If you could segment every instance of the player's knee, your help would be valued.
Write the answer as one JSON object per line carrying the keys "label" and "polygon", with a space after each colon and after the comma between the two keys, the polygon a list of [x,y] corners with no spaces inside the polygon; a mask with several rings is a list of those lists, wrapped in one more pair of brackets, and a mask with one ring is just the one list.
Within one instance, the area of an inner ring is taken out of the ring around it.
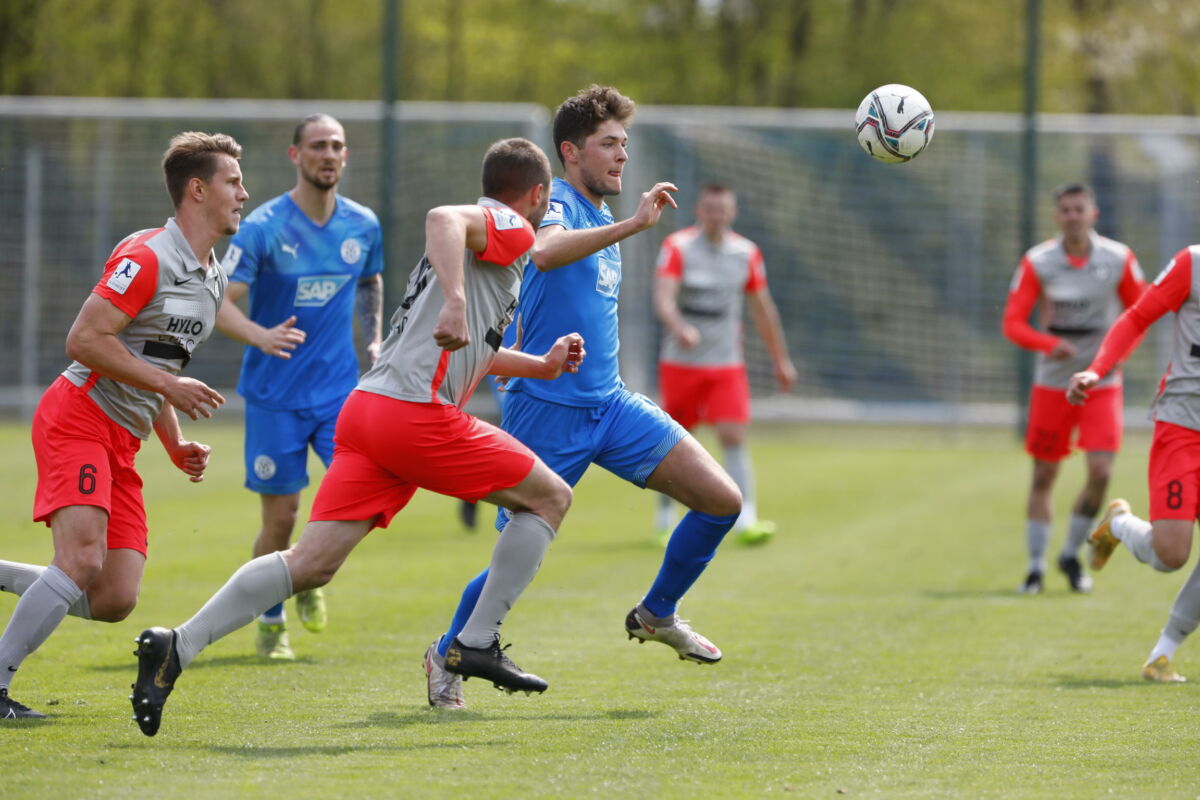
{"label": "player's knee", "polygon": [[1190,547],[1188,543],[1166,542],[1160,545],[1156,540],[1154,544],[1155,553],[1161,564],[1172,572],[1179,570],[1187,563],[1190,552]]}
{"label": "player's knee", "polygon": [[103,568],[105,552],[96,548],[83,548],[55,554],[54,563],[79,586],[86,589],[98,578]]}
{"label": "player's knee", "polygon": [[693,510],[714,516],[735,516],[741,513],[743,499],[740,490],[731,480],[725,482],[719,489],[706,493],[703,499]]}

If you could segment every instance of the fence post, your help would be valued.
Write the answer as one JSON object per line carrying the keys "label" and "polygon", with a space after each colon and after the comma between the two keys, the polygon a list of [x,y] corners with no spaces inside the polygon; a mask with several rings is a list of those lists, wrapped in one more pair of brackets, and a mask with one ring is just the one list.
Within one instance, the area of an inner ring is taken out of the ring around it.
{"label": "fence post", "polygon": [[40,317],[40,301],[42,182],[42,158],[39,148],[31,147],[26,151],[25,166],[24,220],[24,255],[23,259],[20,346],[21,413],[24,420],[30,420],[37,402],[39,385],[37,372],[39,349],[38,325]]}

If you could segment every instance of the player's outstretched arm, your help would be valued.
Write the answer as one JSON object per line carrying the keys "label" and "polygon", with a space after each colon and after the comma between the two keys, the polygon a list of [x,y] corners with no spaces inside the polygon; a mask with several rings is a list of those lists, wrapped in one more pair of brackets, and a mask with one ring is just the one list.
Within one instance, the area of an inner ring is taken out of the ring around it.
{"label": "player's outstretched arm", "polygon": [[155,431],[173,463],[188,476],[190,481],[199,482],[203,480],[211,451],[210,447],[196,442],[184,440],[174,408],[169,404],[165,404],[154,422]]}
{"label": "player's outstretched arm", "polygon": [[199,416],[210,417],[212,411],[224,402],[224,397],[200,381],[173,375],[138,359],[117,339],[117,335],[133,320],[105,298],[93,293],[86,300],[68,334],[66,348],[68,357],[105,376],[132,386],[164,395],[168,402],[186,413],[194,420]]}
{"label": "player's outstretched arm", "polygon": [[553,380],[565,372],[577,373],[586,355],[583,337],[576,332],[559,338],[548,352],[541,356],[537,356],[506,348],[499,348],[489,370],[489,374],[505,377],[514,377]]}
{"label": "player's outstretched arm", "polygon": [[476,252],[485,251],[487,244],[487,230],[483,209],[478,206],[441,206],[430,210],[426,218],[426,255],[436,275],[444,296],[444,304],[434,330],[434,339],[438,346],[449,351],[456,350],[470,343],[466,315],[466,306],[463,271],[464,250],[468,248]]}
{"label": "player's outstretched arm", "polygon": [[250,320],[236,303],[248,292],[248,284],[231,281],[217,314],[216,329],[235,341],[258,348],[266,354],[288,360],[293,350],[306,339],[306,332],[294,327],[297,318],[293,316],[273,327],[266,328]]}
{"label": "player's outstretched arm", "polygon": [[670,182],[659,182],[643,195],[633,216],[606,226],[573,230],[569,230],[559,225],[548,225],[539,230],[536,242],[530,254],[532,262],[540,271],[547,271],[573,263],[657,224],[665,206],[678,207],[672,195],[678,188]]}
{"label": "player's outstretched arm", "polygon": [[772,359],[777,384],[784,393],[790,391],[796,379],[796,371],[787,351],[786,340],[778,310],[768,289],[764,287],[749,294],[749,303],[759,332]]}
{"label": "player's outstretched arm", "polygon": [[374,364],[377,358],[382,339],[383,295],[383,275],[377,274],[359,281],[356,288],[356,310],[361,332],[365,342],[370,363]]}

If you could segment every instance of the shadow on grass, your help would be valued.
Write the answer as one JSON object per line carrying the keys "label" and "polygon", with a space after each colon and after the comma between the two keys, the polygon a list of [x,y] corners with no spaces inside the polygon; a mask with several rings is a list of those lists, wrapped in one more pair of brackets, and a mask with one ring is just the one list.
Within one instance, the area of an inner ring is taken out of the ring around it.
{"label": "shadow on grass", "polygon": [[968,599],[978,599],[983,598],[1021,600],[1024,596],[1009,588],[969,589],[935,589],[923,589],[918,593],[923,597],[939,600]]}
{"label": "shadow on grass", "polygon": [[[212,658],[198,658],[187,668],[187,672],[203,669],[218,667],[250,667],[279,668],[297,665],[310,665],[321,663],[311,655],[301,655],[290,661],[275,661],[262,658],[254,654],[242,654]],[[88,671],[105,672],[137,671],[137,660],[131,657],[130,659],[119,663],[99,664],[92,664],[85,667]]]}
{"label": "shadow on grass", "polygon": [[1139,677],[1134,677],[1118,679],[1106,678],[1093,678],[1072,674],[1058,674],[1049,676],[1054,686],[1070,689],[1125,689],[1133,687],[1152,686],[1160,685],[1145,680]]}
{"label": "shadow on grass", "polygon": [[486,713],[466,710],[462,711],[439,711],[427,708],[405,711],[385,711],[374,713],[365,719],[345,723],[338,727],[351,728],[401,728],[416,725],[449,725],[482,722],[495,723],[499,722],[564,721],[568,722],[637,720],[650,719],[660,716],[662,712],[639,709],[614,709],[602,711],[574,713],[563,712],[541,713],[516,712]]}

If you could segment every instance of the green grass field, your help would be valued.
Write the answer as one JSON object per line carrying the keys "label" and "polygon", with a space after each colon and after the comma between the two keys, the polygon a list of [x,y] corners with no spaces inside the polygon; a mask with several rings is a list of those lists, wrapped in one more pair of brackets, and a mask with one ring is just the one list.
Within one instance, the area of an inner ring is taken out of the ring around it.
{"label": "green grass field", "polygon": [[[1047,595],[1027,599],[1013,592],[1024,571],[1023,505],[1028,462],[1008,432],[948,434],[913,430],[779,427],[754,430],[761,510],[781,526],[776,542],[756,550],[728,542],[681,608],[726,654],[713,668],[680,662],[662,645],[627,642],[621,620],[657,570],[660,553],[651,543],[652,498],[595,468],[578,487],[575,504],[539,575],[504,627],[517,662],[550,680],[544,696],[507,696],[476,680],[467,683],[468,712],[433,713],[426,706],[420,656],[448,619],[463,583],[486,563],[494,537],[486,526],[472,536],[459,528],[450,499],[423,494],[387,530],[370,535],[328,589],[331,625],[323,635],[292,633],[299,662],[281,665],[257,662],[248,628],[210,647],[180,679],[157,738],[145,739],[131,721],[126,695],[135,670],[132,638],[145,626],[185,620],[248,556],[258,514],[256,497],[241,488],[240,429],[208,422],[187,428],[216,450],[209,480],[191,486],[151,441],[140,459],[150,501],[151,551],[139,606],[128,621],[111,626],[69,619],[21,671],[12,694],[53,717],[49,722],[1,725],[4,797],[716,797],[996,797],[1199,796],[1197,685],[1149,686],[1138,675],[1183,575],[1159,576],[1119,552],[1089,597],[1072,596],[1058,575],[1050,576]],[[51,554],[49,534],[28,520],[35,474],[25,427],[0,428],[0,471],[4,484],[0,557],[46,564]],[[1146,438],[1132,436],[1112,486],[1144,510]],[[1054,547],[1061,542],[1067,505],[1083,470],[1077,458],[1065,468]],[[1197,662],[1192,644],[1180,651],[1183,672]],[[0,594],[0,620],[10,615],[15,598]]]}

